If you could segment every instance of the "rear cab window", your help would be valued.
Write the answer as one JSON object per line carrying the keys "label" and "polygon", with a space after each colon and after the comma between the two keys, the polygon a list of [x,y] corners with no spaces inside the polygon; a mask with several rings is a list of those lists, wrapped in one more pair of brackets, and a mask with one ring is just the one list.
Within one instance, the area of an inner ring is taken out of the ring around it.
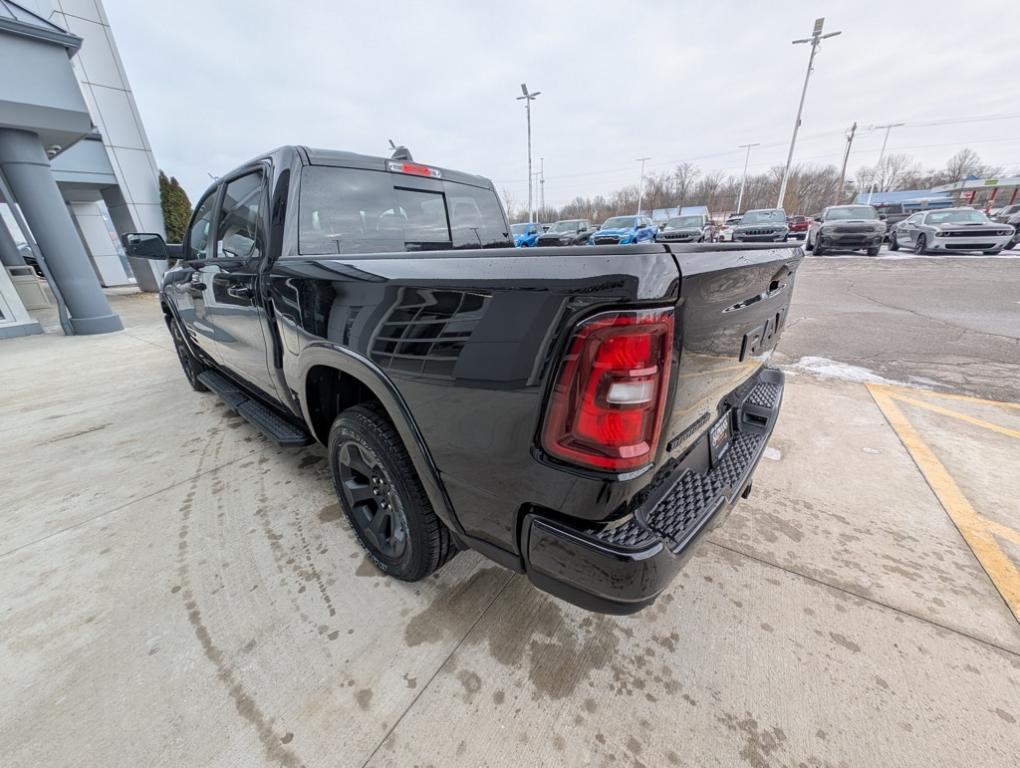
{"label": "rear cab window", "polygon": [[423,178],[385,171],[310,165],[302,170],[299,195],[299,253],[312,255],[390,253],[453,249],[513,247],[513,240],[494,190],[444,179]]}

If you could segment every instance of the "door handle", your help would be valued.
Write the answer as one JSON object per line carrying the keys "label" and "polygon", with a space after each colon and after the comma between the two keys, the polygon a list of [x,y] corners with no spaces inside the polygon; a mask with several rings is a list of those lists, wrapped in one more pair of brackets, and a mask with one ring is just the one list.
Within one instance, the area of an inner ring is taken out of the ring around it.
{"label": "door handle", "polygon": [[242,299],[249,299],[253,296],[251,287],[247,285],[230,285],[227,289],[227,294],[233,298]]}

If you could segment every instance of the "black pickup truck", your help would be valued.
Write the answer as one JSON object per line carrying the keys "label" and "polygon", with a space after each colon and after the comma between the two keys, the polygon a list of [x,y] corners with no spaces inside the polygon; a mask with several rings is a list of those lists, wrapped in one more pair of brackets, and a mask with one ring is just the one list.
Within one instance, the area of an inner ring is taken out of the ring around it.
{"label": "black pickup truck", "polygon": [[649,604],[666,587],[699,537],[720,520],[737,497],[750,491],[752,474],[777,419],[784,375],[765,364],[782,331],[802,252],[797,246],[670,244],[514,249],[507,219],[490,180],[412,161],[406,152],[393,159],[286,146],[265,154],[222,177],[201,197],[181,245],[168,245],[156,234],[124,235],[131,256],[179,261],[164,277],[161,306],[188,381],[198,391],[213,390],[239,414],[280,444],[324,443],[338,498],[358,539],[381,570],[403,580],[420,580],[467,547],[527,576],[538,587],[591,610],[629,614]]}

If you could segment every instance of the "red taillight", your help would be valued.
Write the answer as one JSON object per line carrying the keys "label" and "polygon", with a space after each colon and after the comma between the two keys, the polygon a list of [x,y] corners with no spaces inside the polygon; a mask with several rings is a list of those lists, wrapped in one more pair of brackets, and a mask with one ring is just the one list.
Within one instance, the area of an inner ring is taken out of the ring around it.
{"label": "red taillight", "polygon": [[391,172],[397,172],[406,174],[437,178],[442,178],[441,170],[416,163],[392,161],[388,163],[388,167]]}
{"label": "red taillight", "polygon": [[615,471],[635,468],[651,461],[658,442],[665,403],[672,350],[674,318],[672,308],[606,313],[578,325],[558,374],[543,430],[543,448],[552,455],[566,461],[599,469]]}

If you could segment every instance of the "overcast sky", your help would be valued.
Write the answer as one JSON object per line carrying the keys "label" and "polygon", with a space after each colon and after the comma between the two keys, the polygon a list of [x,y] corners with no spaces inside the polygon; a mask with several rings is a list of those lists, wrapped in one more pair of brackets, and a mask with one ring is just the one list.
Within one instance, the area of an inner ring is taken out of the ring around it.
{"label": "overcast sky", "polygon": [[[825,30],[843,33],[823,43],[812,75],[795,163],[839,163],[847,127],[906,121],[890,135],[889,152],[910,153],[926,166],[939,166],[963,146],[976,150],[984,160],[1020,172],[1020,3],[1016,0],[928,0],[924,2],[687,2],[441,2],[265,2],[261,0],[144,2],[104,0],[158,164],[183,184],[194,202],[210,180],[262,151],[288,142],[386,155],[389,137],[410,147],[416,160],[486,175],[526,204],[527,174],[525,118],[519,83],[542,92],[533,106],[533,156],[545,156],[546,202],[558,206],[581,194],[606,193],[639,179],[637,157],[651,156],[647,169],[658,172],[689,159],[706,171],[741,172],[744,142],[761,142],[750,158],[753,172],[784,162],[810,47],[789,42],[810,34],[814,18],[825,15]],[[853,148],[850,171],[877,160],[882,132],[863,130]],[[990,116],[1000,119],[925,125]]]}

